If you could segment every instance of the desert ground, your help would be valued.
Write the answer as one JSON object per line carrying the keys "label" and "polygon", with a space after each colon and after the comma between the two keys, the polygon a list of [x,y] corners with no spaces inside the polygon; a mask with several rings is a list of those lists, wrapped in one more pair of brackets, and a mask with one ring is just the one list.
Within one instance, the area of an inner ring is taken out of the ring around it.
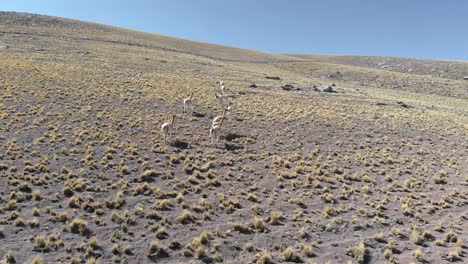
{"label": "desert ground", "polygon": [[[386,263],[468,263],[468,62],[427,60],[392,57],[272,54],[175,38],[68,19],[20,13],[0,12],[0,263]],[[222,114],[228,103],[232,109],[224,119],[218,144],[211,144],[209,131],[214,117]],[[172,138],[164,145],[160,126],[171,119],[175,115]],[[184,113],[182,101],[194,92],[192,108]],[[225,83],[225,95],[220,97],[219,80]]]}

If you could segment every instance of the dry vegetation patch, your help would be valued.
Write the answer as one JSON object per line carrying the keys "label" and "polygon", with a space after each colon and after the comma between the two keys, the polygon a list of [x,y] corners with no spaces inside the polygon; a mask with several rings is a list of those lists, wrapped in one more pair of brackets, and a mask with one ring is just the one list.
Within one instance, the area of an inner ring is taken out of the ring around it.
{"label": "dry vegetation patch", "polygon": [[[448,77],[432,79],[425,73],[409,77],[406,73],[322,62],[270,62],[283,56],[247,52],[68,20],[0,13],[1,40],[9,46],[1,50],[0,71],[0,259],[5,263],[146,263],[203,262],[207,263],[348,262],[372,263],[447,262],[466,262],[466,220],[468,172],[467,114],[466,87],[452,78],[448,85],[458,85],[449,95],[440,85]],[[217,148],[210,145],[209,130],[212,119],[223,112],[223,105],[214,95],[219,80],[225,81],[227,97],[233,109],[224,127]],[[172,144],[163,145],[159,126],[176,113]],[[181,101],[194,90],[193,113],[183,113]],[[336,82],[336,93],[318,93],[311,87]],[[301,89],[288,91],[280,88],[285,83]],[[256,63],[245,62],[252,57]]]}

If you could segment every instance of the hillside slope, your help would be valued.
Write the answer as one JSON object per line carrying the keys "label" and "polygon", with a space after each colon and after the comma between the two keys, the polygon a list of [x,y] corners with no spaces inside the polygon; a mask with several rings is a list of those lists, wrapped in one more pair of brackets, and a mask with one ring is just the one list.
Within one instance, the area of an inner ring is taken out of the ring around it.
{"label": "hillside slope", "polygon": [[[9,263],[31,263],[34,259],[49,263],[276,263],[284,262],[352,263],[466,262],[468,183],[468,111],[467,88],[458,80],[312,61],[195,42],[72,20],[35,15],[0,12],[0,260]],[[226,99],[232,108],[223,125],[219,142],[212,145],[209,130],[214,116],[222,115]],[[170,144],[163,144],[160,128],[174,113],[176,117]],[[193,109],[184,114],[182,100],[194,91]],[[312,86],[335,82],[334,93],[318,92]],[[220,94],[218,80],[224,80],[226,96],[223,102],[213,95]],[[396,79],[412,85],[393,87]],[[449,91],[445,83],[459,86]]]}
{"label": "hillside slope", "polygon": [[310,75],[317,77],[339,81],[347,81],[355,84],[376,87],[381,87],[421,93],[438,94],[436,95],[468,98],[468,80],[464,79],[468,76],[468,62],[458,61],[448,61],[428,60],[393,57],[365,56],[331,55],[289,55],[308,60],[306,64],[295,63],[296,69]]}
{"label": "hillside slope", "polygon": [[422,75],[428,75],[434,77],[457,80],[463,80],[464,76],[468,76],[468,62],[464,61],[444,61],[438,60],[418,59],[394,57],[372,56],[361,56],[339,55],[288,55],[291,56],[306,59],[310,61],[338,64],[375,69]]}

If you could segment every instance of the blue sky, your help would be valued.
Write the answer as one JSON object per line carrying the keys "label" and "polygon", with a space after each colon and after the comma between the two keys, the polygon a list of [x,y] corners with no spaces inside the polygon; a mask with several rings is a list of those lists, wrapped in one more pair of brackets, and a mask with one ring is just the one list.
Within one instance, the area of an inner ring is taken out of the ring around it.
{"label": "blue sky", "polygon": [[53,0],[0,0],[0,11],[14,11],[44,14],[79,19],[190,39],[275,53],[342,54],[375,55],[443,59],[468,60],[468,1],[460,0],[327,0],[318,1],[310,0],[155,0],[87,0],[75,1]]}

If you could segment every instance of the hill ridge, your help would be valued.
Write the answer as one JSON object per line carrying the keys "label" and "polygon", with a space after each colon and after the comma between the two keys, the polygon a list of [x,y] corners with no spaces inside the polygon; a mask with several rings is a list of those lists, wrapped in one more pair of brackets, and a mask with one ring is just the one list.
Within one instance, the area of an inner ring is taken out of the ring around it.
{"label": "hill ridge", "polygon": [[[303,61],[304,59],[292,57],[280,54],[275,54],[230,46],[192,40],[154,33],[102,24],[91,22],[45,15],[38,15],[27,13],[5,12],[0,12],[0,28],[7,25],[11,25],[32,26],[37,28],[56,23],[64,27],[64,28],[73,26],[78,28],[86,24],[91,27],[95,27],[100,30],[109,33],[129,34],[136,41],[151,41],[155,42],[159,41],[163,44],[158,46],[153,43],[152,45],[135,42],[134,43],[122,41],[113,41],[119,44],[135,45],[163,49],[170,51],[184,52],[189,54],[202,56],[208,58],[236,62],[251,62],[256,63],[282,61],[280,62],[291,61]],[[233,56],[214,55],[209,53],[216,52],[217,49],[222,49],[229,53],[240,54],[242,58],[236,58]],[[200,50],[196,52],[187,50],[187,46],[194,46]],[[2,29],[2,33],[23,33],[21,32],[13,32]],[[99,36],[94,40],[99,40],[104,41],[103,36]],[[253,59],[249,59],[248,55],[252,55]],[[68,34],[78,33],[72,31]],[[169,42],[179,42],[176,44]]]}

